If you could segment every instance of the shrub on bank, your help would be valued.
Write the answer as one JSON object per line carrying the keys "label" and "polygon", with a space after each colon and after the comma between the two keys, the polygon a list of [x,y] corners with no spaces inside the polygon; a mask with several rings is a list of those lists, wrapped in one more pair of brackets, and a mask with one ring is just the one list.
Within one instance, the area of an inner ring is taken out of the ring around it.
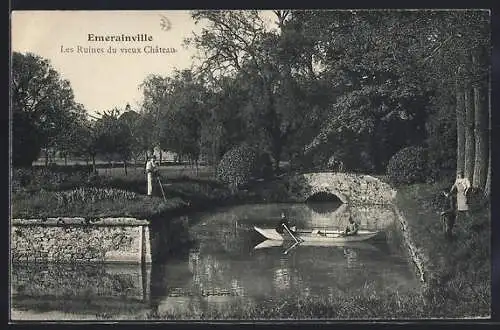
{"label": "shrub on bank", "polygon": [[69,189],[87,184],[95,183],[100,178],[90,171],[90,167],[83,165],[59,166],[55,166],[36,168],[13,168],[11,181],[13,191],[16,191],[20,189],[35,190],[43,189],[52,191],[59,190]]}
{"label": "shrub on bank", "polygon": [[427,152],[423,147],[417,146],[411,146],[402,149],[395,154],[389,161],[387,168],[387,174],[390,181],[394,184],[408,184],[425,182],[427,177]]}
{"label": "shrub on bank", "polygon": [[264,178],[270,176],[272,173],[272,164],[269,155],[265,154],[246,144],[243,144],[228,151],[222,158],[217,168],[216,177],[217,180],[228,185],[233,191],[245,185],[253,178]]}

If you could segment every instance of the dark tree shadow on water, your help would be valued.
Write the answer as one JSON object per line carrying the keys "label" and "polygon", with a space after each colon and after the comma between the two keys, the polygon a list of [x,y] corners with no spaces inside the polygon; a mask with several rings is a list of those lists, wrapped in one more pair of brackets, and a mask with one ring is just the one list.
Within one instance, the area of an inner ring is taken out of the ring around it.
{"label": "dark tree shadow on water", "polygon": [[[195,240],[190,240],[187,242],[181,242],[173,240],[168,243],[166,239],[158,244],[158,248],[162,248],[162,244],[174,244],[176,247],[166,247],[162,253],[157,253],[151,265],[150,283],[149,292],[149,305],[150,311],[148,317],[152,319],[159,319],[159,307],[162,301],[171,294],[175,287],[173,283],[177,283],[180,278],[188,281],[192,275],[189,266],[189,254],[197,246]],[[184,268],[178,275],[179,270],[177,265],[174,272],[171,268],[173,264],[178,265]]]}
{"label": "dark tree shadow on water", "polygon": [[150,239],[152,259],[152,263],[161,263],[173,258],[182,258],[186,257],[194,246],[195,242],[189,232],[189,222],[187,216],[182,216],[169,219],[156,219],[151,221],[150,230]]}

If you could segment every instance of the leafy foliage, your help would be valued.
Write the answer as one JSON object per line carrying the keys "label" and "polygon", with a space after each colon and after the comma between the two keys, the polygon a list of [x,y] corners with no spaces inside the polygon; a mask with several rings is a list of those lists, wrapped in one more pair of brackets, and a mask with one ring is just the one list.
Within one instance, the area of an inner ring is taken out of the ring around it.
{"label": "leafy foliage", "polygon": [[29,167],[39,157],[42,145],[38,135],[40,135],[37,128],[29,118],[29,116],[23,113],[17,112],[19,113],[13,113],[13,119],[12,136],[13,140],[12,145],[12,165],[18,167]]}
{"label": "leafy foliage", "polygon": [[102,117],[96,122],[95,129],[97,133],[95,144],[97,152],[110,160],[113,159],[113,156],[117,155],[120,160],[126,160],[130,159],[132,150],[132,136],[129,128],[124,121],[119,119],[119,113],[118,109],[114,109],[104,113]]}
{"label": "leafy foliage", "polygon": [[427,150],[419,146],[412,146],[401,149],[391,158],[387,167],[387,174],[390,180],[395,184],[408,184],[412,183],[425,182],[428,175],[427,164]]}
{"label": "leafy foliage", "polygon": [[246,144],[243,144],[232,149],[225,154],[221,160],[217,168],[216,179],[230,186],[233,191],[248,183],[253,178],[265,177],[269,175],[272,170],[271,163],[268,155],[257,150]]}
{"label": "leafy foliage", "polygon": [[89,166],[75,165],[73,166],[54,166],[39,168],[16,168],[13,170],[11,182],[13,191],[26,190],[31,190],[35,191],[40,189],[49,190],[55,190],[68,189],[87,183],[95,183],[96,179]]}
{"label": "leafy foliage", "polygon": [[59,74],[51,65],[49,61],[37,55],[30,53],[25,54],[14,52],[12,58],[12,70],[11,93],[14,130],[13,130],[15,142],[13,148],[13,155],[14,165],[31,165],[32,161],[36,159],[42,147],[49,148],[55,148],[66,152],[76,140],[72,128],[84,118],[85,109],[75,102],[73,92],[69,81],[62,79]]}

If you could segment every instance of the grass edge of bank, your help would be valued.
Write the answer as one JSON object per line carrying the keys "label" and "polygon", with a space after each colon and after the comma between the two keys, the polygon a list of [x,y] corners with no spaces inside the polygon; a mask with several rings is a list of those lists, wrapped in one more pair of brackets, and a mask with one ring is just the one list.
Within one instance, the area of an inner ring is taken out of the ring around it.
{"label": "grass edge of bank", "polygon": [[424,300],[427,305],[434,306],[435,313],[440,316],[451,317],[491,317],[491,266],[490,262],[491,244],[490,240],[491,232],[491,222],[489,212],[489,207],[472,207],[468,217],[460,217],[454,231],[454,239],[450,241],[444,239],[439,213],[439,209],[434,202],[438,198],[440,191],[449,187],[444,183],[434,184],[417,184],[402,186],[397,189],[396,204],[400,212],[406,221],[408,233],[421,258],[426,277],[423,287]]}

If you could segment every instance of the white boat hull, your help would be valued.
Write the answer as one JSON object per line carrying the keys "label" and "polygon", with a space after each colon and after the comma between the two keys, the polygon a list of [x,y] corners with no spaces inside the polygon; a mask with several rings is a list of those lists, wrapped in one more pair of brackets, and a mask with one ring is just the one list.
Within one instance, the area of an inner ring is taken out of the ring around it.
{"label": "white boat hull", "polygon": [[[349,242],[327,241],[305,241],[300,243],[300,246],[326,247],[345,247],[359,249],[361,250],[378,251],[376,247],[368,243],[364,242]],[[281,240],[272,240],[268,239],[254,246],[254,250],[264,249],[267,248],[282,247],[285,241]]]}
{"label": "white boat hull", "polygon": [[[356,235],[348,236],[343,236],[341,231],[325,231],[321,234],[310,231],[297,231],[296,237],[300,238],[303,242],[350,242],[363,241],[372,238],[378,234],[378,232],[366,231],[360,231]],[[283,241],[288,239],[293,240],[293,238],[288,234],[284,232],[283,234],[278,233],[275,229],[263,228],[258,227],[254,225],[254,229],[268,240]]]}

